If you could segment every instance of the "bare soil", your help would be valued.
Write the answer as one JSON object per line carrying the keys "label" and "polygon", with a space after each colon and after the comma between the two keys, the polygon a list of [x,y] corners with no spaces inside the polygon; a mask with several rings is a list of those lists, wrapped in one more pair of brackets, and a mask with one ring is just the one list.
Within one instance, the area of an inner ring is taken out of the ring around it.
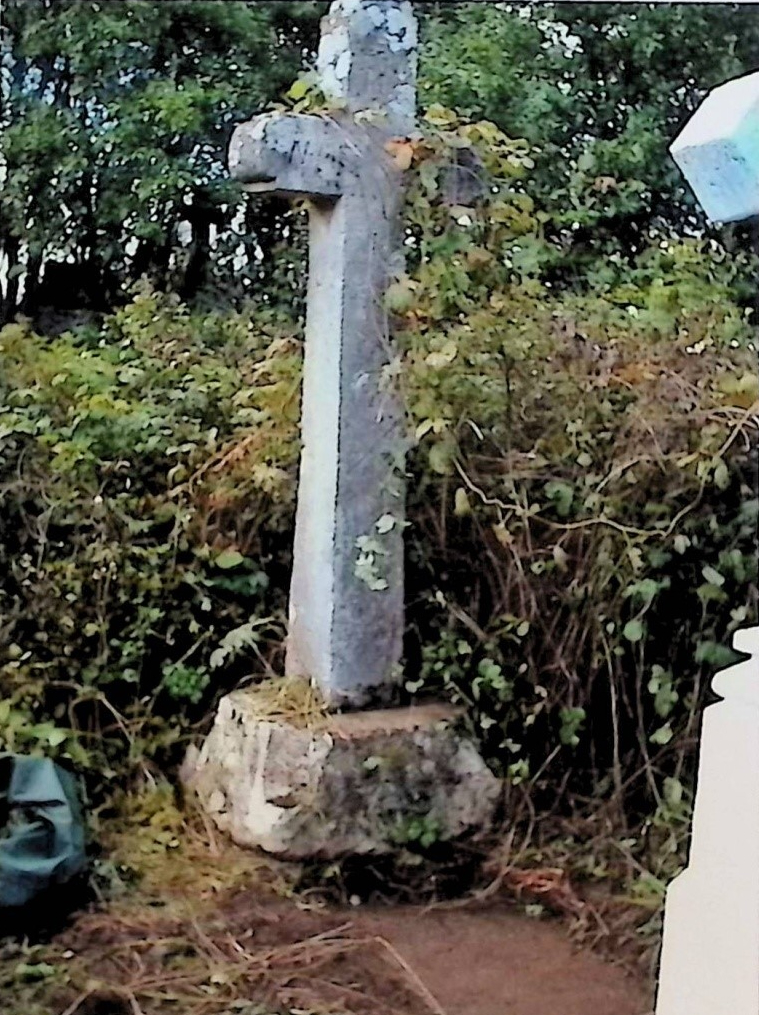
{"label": "bare soil", "polygon": [[211,905],[202,899],[188,900],[186,915],[141,909],[84,914],[56,940],[56,948],[73,963],[70,984],[55,1000],[51,1013],[73,1015],[163,1015],[167,1012],[258,1015],[262,1003],[266,1012],[339,1013],[343,1015],[648,1015],[651,1003],[641,982],[591,953],[576,951],[559,921],[532,919],[498,904],[479,910],[410,907],[300,908],[304,902],[282,900],[251,889],[229,893]]}
{"label": "bare soil", "polygon": [[[477,891],[464,864],[412,867],[408,885],[397,884],[393,870],[346,864],[313,878],[299,865],[282,864],[219,839],[207,821],[189,820],[160,795],[136,803],[121,825],[110,828],[97,902],[75,915],[64,929],[54,914],[38,945],[0,920],[0,1015],[423,1015],[651,1015],[647,948],[641,949],[641,914],[620,901],[581,898],[562,869],[519,869],[496,857]],[[586,946],[590,941],[612,958],[608,961]],[[530,917],[525,909],[561,917]],[[450,879],[460,888],[452,898]]]}
{"label": "bare soil", "polygon": [[536,920],[500,907],[483,910],[423,911],[404,909],[396,912],[363,913],[358,923],[390,940],[436,996],[445,1015],[648,1015],[651,1004],[641,983],[614,966],[589,953],[575,951],[558,921]]}

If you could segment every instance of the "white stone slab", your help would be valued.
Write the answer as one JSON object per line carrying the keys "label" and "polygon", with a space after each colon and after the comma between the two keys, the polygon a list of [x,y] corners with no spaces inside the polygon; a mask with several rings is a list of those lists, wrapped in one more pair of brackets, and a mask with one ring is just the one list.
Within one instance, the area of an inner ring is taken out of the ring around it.
{"label": "white stone slab", "polygon": [[757,1015],[759,1011],[759,693],[759,627],[736,633],[733,644],[737,651],[752,653],[750,659],[725,670],[715,679],[715,690],[726,699],[705,709],[694,819],[688,869],[671,884],[667,896],[656,1015]]}

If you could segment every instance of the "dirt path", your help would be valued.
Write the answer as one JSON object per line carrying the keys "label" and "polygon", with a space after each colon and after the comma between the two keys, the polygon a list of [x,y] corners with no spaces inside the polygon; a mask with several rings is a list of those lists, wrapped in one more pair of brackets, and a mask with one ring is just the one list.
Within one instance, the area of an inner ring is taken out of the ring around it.
{"label": "dirt path", "polygon": [[427,911],[403,909],[354,913],[355,928],[381,936],[390,942],[435,996],[446,1015],[647,1015],[651,1008],[642,987],[618,969],[585,952],[575,952],[561,927],[555,923],[530,919],[505,910],[474,912],[469,910]]}
{"label": "dirt path", "polygon": [[[170,1015],[228,1015],[233,1011],[259,1015],[263,1003],[267,1012],[339,1013],[343,1015],[649,1015],[650,1005],[642,985],[591,953],[575,951],[560,922],[532,919],[501,904],[483,910],[408,907],[310,908],[304,899],[283,900],[249,887],[211,898],[185,898],[181,905],[155,908],[135,904],[82,914],[53,945],[58,952],[47,960],[57,963],[68,955],[68,985],[46,1010],[52,1015]],[[0,1011],[21,1015],[21,1007],[6,1009]]]}

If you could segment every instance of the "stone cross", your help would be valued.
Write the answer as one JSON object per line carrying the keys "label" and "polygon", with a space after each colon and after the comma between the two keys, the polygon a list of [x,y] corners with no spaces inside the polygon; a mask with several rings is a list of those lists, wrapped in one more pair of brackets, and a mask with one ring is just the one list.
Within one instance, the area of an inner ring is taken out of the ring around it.
{"label": "stone cross", "polygon": [[[759,1011],[759,718],[759,626],[734,633],[733,647],[749,658],[717,675],[712,688],[722,700],[707,707],[703,723],[691,842],[687,869],[669,886],[667,893],[656,1014],[661,1015],[756,1015]],[[671,153],[712,221],[737,221],[759,215],[759,72],[721,85],[708,96],[671,147]]]}
{"label": "stone cross", "polygon": [[316,680],[330,707],[359,707],[392,700],[398,682],[404,624],[403,536],[404,523],[404,427],[400,401],[392,380],[393,353],[383,299],[388,283],[403,264],[401,217],[404,175],[390,156],[393,140],[406,137],[415,129],[417,24],[410,0],[336,0],[323,23],[318,65],[321,89],[335,110],[322,114],[266,113],[237,128],[230,146],[230,169],[250,192],[310,200],[310,249],[302,413],[302,448],[290,606],[286,671]]}

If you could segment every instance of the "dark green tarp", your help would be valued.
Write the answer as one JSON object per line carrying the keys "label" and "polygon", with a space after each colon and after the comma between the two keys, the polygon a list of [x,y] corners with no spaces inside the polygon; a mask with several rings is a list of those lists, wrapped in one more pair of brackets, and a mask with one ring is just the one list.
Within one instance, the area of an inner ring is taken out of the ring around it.
{"label": "dark green tarp", "polygon": [[64,884],[85,868],[86,860],[84,827],[75,778],[48,759],[0,753],[0,907],[20,907],[28,904],[48,889]]}

